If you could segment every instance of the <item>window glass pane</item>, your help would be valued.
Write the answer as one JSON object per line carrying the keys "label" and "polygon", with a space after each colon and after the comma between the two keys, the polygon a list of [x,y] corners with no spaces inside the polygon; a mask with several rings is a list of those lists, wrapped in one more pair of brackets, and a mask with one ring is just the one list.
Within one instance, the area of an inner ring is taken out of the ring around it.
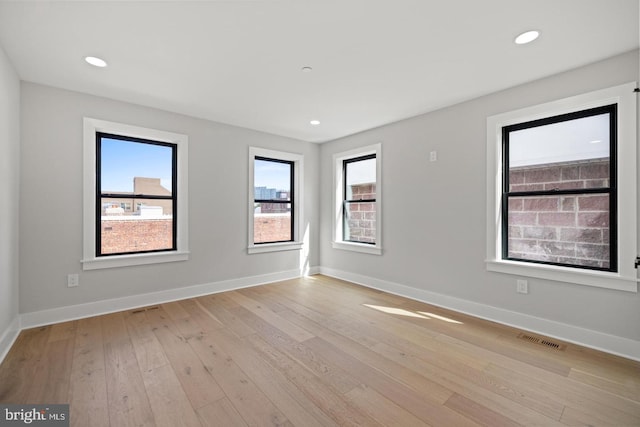
{"label": "window glass pane", "polygon": [[291,190],[292,164],[275,161],[259,159],[254,159],[254,200],[290,200]]}
{"label": "window glass pane", "polygon": [[344,238],[347,241],[375,244],[376,230],[376,206],[375,202],[354,202],[350,203],[345,203]]}
{"label": "window glass pane", "polygon": [[509,132],[509,191],[533,191],[589,188],[609,186],[610,141],[610,114],[606,113]]}
{"label": "window glass pane", "polygon": [[294,240],[291,234],[291,203],[254,203],[254,243],[268,243],[290,241]]}
{"label": "window glass pane", "polygon": [[172,190],[173,147],[169,146],[139,142],[135,142],[102,137],[100,146],[101,188],[101,193],[117,193],[122,192],[149,195],[171,196]]}
{"label": "window glass pane", "polygon": [[101,232],[101,255],[173,249],[173,220],[171,200],[111,198],[101,198],[102,209],[100,226]]}
{"label": "window glass pane", "polygon": [[610,261],[609,194],[584,194],[575,195],[511,197],[508,201],[507,238],[508,258],[609,269]]}
{"label": "window glass pane", "polygon": [[376,199],[376,159],[372,158],[365,160],[346,162],[345,178],[346,182],[346,200]]}

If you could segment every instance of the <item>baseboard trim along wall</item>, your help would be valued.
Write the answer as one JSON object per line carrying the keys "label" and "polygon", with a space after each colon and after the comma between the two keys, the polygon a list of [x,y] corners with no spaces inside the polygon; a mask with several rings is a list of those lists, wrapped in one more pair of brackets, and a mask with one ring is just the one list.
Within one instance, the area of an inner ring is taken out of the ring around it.
{"label": "baseboard trim along wall", "polygon": [[[34,312],[22,313],[20,317],[21,329],[24,329],[68,321],[126,310],[211,294],[297,278],[303,275],[299,269],[221,281],[172,289],[156,292],[98,301],[82,304],[62,307]],[[317,269],[311,268],[307,274],[317,274]]]}
{"label": "baseboard trim along wall", "polygon": [[307,271],[293,270],[221,281],[150,293],[26,313],[20,314],[0,337],[0,364],[15,341],[20,331],[24,329],[68,321],[168,302],[297,278],[306,275],[321,274],[452,310],[473,316],[580,345],[635,360],[640,362],[640,342],[587,329],[511,311],[441,294],[414,288],[404,285],[344,271],[323,267],[312,267]]}
{"label": "baseboard trim along wall", "polygon": [[412,299],[498,323],[550,337],[634,360],[640,361],[640,342],[600,332],[524,314],[482,304],[471,301],[419,289],[354,273],[323,267],[319,267],[319,273],[321,274]]}
{"label": "baseboard trim along wall", "polygon": [[6,330],[1,333],[0,338],[0,364],[2,362],[15,342],[18,336],[21,329],[20,320],[20,316],[16,316]]}

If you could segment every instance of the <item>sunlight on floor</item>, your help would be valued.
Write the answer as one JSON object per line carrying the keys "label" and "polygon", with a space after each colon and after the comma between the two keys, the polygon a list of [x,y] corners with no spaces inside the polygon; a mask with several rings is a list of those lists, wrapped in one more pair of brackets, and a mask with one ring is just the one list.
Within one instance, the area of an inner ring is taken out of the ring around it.
{"label": "sunlight on floor", "polygon": [[421,312],[423,311],[415,312],[404,309],[391,307],[373,305],[369,304],[362,304],[365,306],[385,313],[399,315],[409,317],[419,318],[428,320],[435,319],[443,321],[449,323],[460,324],[464,323],[447,317],[435,314],[428,312]]}

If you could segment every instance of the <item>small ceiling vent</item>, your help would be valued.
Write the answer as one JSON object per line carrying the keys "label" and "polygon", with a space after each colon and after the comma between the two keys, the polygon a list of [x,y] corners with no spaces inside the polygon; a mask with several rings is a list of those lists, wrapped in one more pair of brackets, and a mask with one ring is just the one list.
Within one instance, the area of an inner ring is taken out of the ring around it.
{"label": "small ceiling vent", "polygon": [[565,345],[554,342],[547,338],[543,338],[524,333],[520,333],[518,336],[519,339],[550,348],[557,350],[564,351],[566,347]]}

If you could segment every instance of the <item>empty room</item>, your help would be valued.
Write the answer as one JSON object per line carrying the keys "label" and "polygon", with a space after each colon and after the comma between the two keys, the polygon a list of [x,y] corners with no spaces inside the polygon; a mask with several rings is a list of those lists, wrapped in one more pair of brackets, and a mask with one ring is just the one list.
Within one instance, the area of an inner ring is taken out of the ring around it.
{"label": "empty room", "polygon": [[409,0],[7,1],[0,4],[0,425],[119,426],[640,426],[639,159],[640,6],[638,0],[459,0],[444,2]]}

